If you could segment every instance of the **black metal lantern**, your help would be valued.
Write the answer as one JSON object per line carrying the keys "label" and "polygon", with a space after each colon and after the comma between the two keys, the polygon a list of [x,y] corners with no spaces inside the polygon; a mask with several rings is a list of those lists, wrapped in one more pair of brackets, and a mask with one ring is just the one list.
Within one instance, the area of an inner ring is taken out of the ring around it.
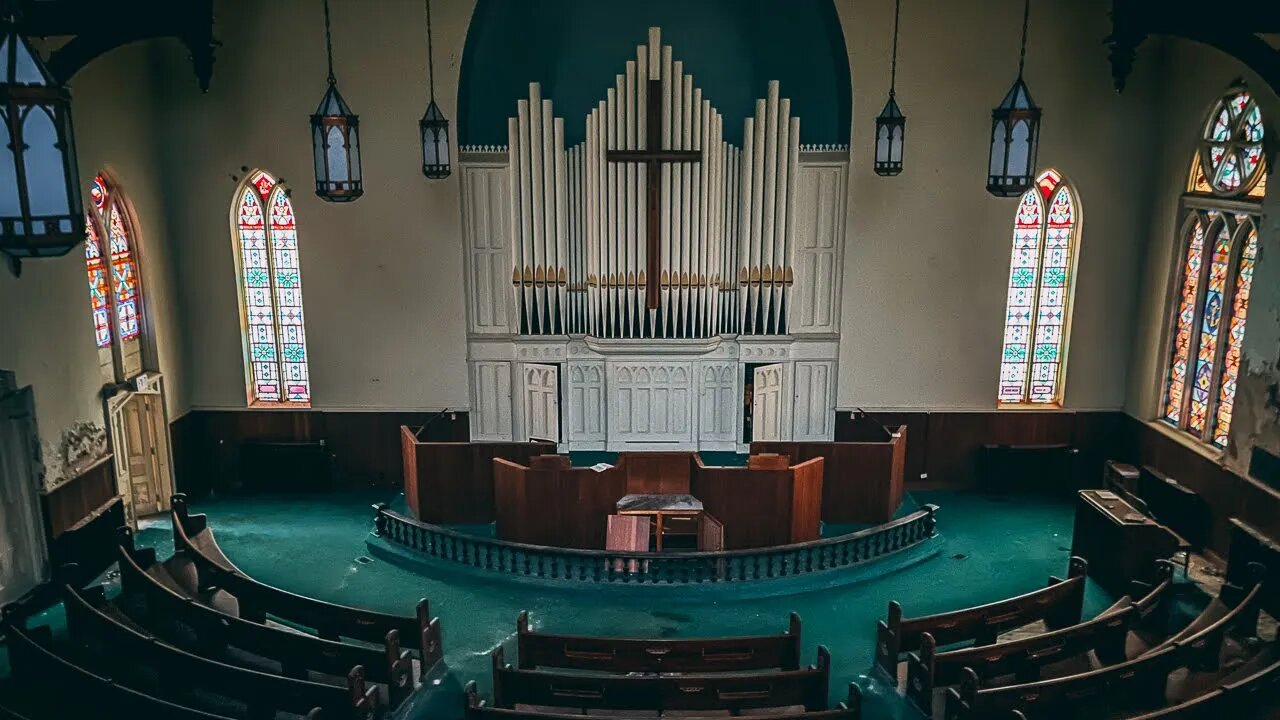
{"label": "black metal lantern", "polygon": [[1041,112],[1032,99],[1023,77],[1029,15],[1029,0],[1025,0],[1022,45],[1017,78],[999,106],[993,109],[987,190],[998,197],[1019,196],[1032,186],[1037,160]]}
{"label": "black metal lantern", "polygon": [[890,86],[888,100],[876,120],[874,171],[880,176],[892,176],[901,173],[903,166],[903,151],[906,119],[896,101],[896,62],[899,26],[900,0],[895,2],[895,17]]}
{"label": "black metal lantern", "polygon": [[325,37],[328,62],[328,87],[316,111],[311,117],[311,125],[317,196],[331,202],[350,202],[363,195],[360,153],[359,120],[346,103],[338,89],[333,69],[330,20],[328,0],[324,0]]}
{"label": "black metal lantern", "polygon": [[423,174],[429,179],[442,179],[448,177],[451,173],[448,127],[449,123],[436,103],[434,95],[434,74],[430,6],[430,0],[426,1],[430,99],[429,104],[420,122],[423,156]]}
{"label": "black metal lantern", "polygon": [[0,251],[9,256],[15,274],[19,273],[21,258],[62,256],[84,240],[85,218],[79,186],[69,94],[65,87],[54,80],[33,48],[17,30],[16,22],[11,18],[0,26]]}

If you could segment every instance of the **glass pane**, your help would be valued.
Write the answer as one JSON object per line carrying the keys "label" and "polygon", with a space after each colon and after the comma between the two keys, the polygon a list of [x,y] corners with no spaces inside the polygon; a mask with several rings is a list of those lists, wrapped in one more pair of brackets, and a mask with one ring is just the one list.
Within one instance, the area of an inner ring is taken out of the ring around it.
{"label": "glass pane", "polygon": [[97,347],[102,348],[111,345],[111,335],[108,290],[105,269],[103,265],[100,242],[94,222],[86,214],[86,229],[85,256],[91,302],[91,311],[95,329],[95,340]]}
{"label": "glass pane", "polygon": [[139,334],[136,269],[122,215],[116,203],[112,202],[110,208],[108,229],[112,268],[112,284],[116,302],[117,325],[120,339],[125,340],[136,338]]}
{"label": "glass pane", "polygon": [[1204,249],[1205,229],[1201,220],[1197,218],[1191,231],[1181,273],[1182,278],[1179,296],[1178,313],[1176,317],[1173,347],[1168,380],[1166,386],[1163,419],[1177,426],[1182,421],[1183,399],[1190,357],[1190,346],[1193,330]]}
{"label": "glass pane", "polygon": [[70,208],[63,153],[56,145],[58,141],[56,128],[50,110],[40,106],[30,110],[24,123],[23,140],[27,146],[23,155],[28,191],[28,201],[33,216],[52,216],[67,215],[74,210]]}
{"label": "glass pane", "polygon": [[[277,366],[278,358],[266,233],[261,203],[253,190],[246,187],[241,196],[238,212],[238,230],[240,245],[245,318],[248,337],[248,349],[253,385],[253,399],[260,401],[279,401],[281,397]],[[261,178],[257,178],[254,185],[262,187]]]}
{"label": "glass pane", "polygon": [[1072,240],[1075,221],[1074,203],[1068,188],[1062,187],[1056,194],[1049,208],[1044,250],[1042,254],[1039,295],[1036,316],[1036,335],[1029,400],[1034,403],[1051,403],[1059,400],[1060,370],[1065,343],[1064,335],[1072,259]]}
{"label": "glass pane", "polygon": [[328,175],[326,179],[330,182],[340,182],[345,183],[349,178],[348,162],[345,141],[341,130],[335,126],[330,126],[326,134],[326,146]]}
{"label": "glass pane", "polygon": [[1004,403],[1015,403],[1024,401],[1029,369],[1034,306],[1040,261],[1040,248],[1042,217],[1042,203],[1037,191],[1033,189],[1023,194],[1016,214],[1003,346],[998,400]]}
{"label": "glass pane", "polygon": [[1005,167],[1006,137],[1005,124],[1002,120],[993,124],[991,152],[990,153],[989,175],[994,176],[1003,176],[1005,173]]}
{"label": "glass pane", "polygon": [[19,217],[21,212],[16,170],[16,159],[10,145],[9,127],[7,110],[0,107],[0,216],[11,218]]}
{"label": "glass pane", "polygon": [[1203,307],[1198,350],[1189,411],[1188,427],[1199,435],[1205,428],[1207,411],[1215,377],[1214,366],[1223,310],[1222,306],[1230,257],[1231,243],[1230,234],[1224,223],[1219,225],[1210,265]]}
{"label": "glass pane", "polygon": [[310,396],[296,226],[291,202],[282,188],[277,188],[271,197],[270,214],[270,233],[272,257],[274,270],[273,283],[278,315],[281,378],[287,400],[291,402],[309,402]]}
{"label": "glass pane", "polygon": [[1248,237],[1238,267],[1232,305],[1232,310],[1229,328],[1226,338],[1227,343],[1220,383],[1219,401],[1212,442],[1221,447],[1226,447],[1232,418],[1242,345],[1244,337],[1252,279],[1257,255],[1257,230],[1250,226]]}

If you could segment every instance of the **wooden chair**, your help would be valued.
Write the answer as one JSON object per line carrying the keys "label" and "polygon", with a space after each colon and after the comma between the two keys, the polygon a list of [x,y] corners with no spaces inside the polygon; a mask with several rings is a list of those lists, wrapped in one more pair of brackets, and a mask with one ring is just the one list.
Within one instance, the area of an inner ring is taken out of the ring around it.
{"label": "wooden chair", "polygon": [[907,653],[907,680],[905,692],[907,700],[925,715],[932,714],[935,689],[961,682],[963,668],[973,669],[980,681],[1003,676],[1014,676],[1020,682],[1030,682],[1041,679],[1044,667],[1092,652],[1102,663],[1111,664],[1126,661],[1126,644],[1134,627],[1169,603],[1173,565],[1168,560],[1159,562],[1160,581],[1135,603],[1126,596],[1094,619],[1057,630],[1012,641],[937,652],[937,643],[931,633],[922,633],[920,651]]}
{"label": "wooden chair", "polygon": [[[563,712],[542,711],[533,709],[521,709],[494,707],[479,699],[475,681],[471,681],[464,687],[466,720],[582,720],[585,715],[572,713],[567,709]],[[850,683],[848,689],[848,699],[832,709],[800,712],[794,711],[771,712],[757,717],[766,717],[770,720],[860,720],[862,716],[862,693],[856,684]],[[671,713],[667,717],[679,716],[683,718],[694,717],[733,717],[729,710],[699,712],[695,714]]]}
{"label": "wooden chair", "polygon": [[[157,578],[166,572],[156,560],[154,548],[134,549],[131,531],[122,527],[119,548],[123,609],[133,620],[175,646],[196,654],[209,656],[220,655],[230,648],[278,663],[281,674],[293,677],[306,677],[312,672],[345,679],[358,666],[367,680],[386,686],[389,707],[396,708],[414,689],[411,661],[400,649],[397,630],[389,631],[382,648],[335,642],[277,627],[255,623],[220,611],[181,593]],[[226,654],[227,662],[238,662],[239,655]]]}
{"label": "wooden chair", "polygon": [[339,605],[285,591],[255,580],[238,569],[218,546],[205,514],[190,514],[185,494],[176,494],[171,499],[171,514],[175,552],[191,560],[197,575],[192,592],[199,592],[214,588],[225,590],[237,599],[242,617],[262,624],[269,615],[296,625],[312,628],[317,636],[327,640],[340,641],[344,638],[381,644],[391,630],[397,631],[401,639],[412,642],[420,663],[419,677],[424,677],[443,660],[440,621],[430,616],[428,601],[424,598],[418,602],[415,616],[401,616]]}
{"label": "wooden chair", "polygon": [[896,683],[898,663],[903,653],[920,649],[924,633],[930,633],[938,646],[968,641],[976,645],[990,645],[1004,631],[1043,619],[1050,628],[1063,628],[1081,622],[1087,564],[1082,558],[1074,557],[1070,561],[1068,579],[1050,578],[1048,586],[1040,590],[986,605],[928,616],[904,619],[901,604],[890,601],[887,620],[878,622],[875,655],[875,665]]}
{"label": "wooden chair", "polygon": [[830,666],[830,653],[820,645],[816,665],[801,669],[768,673],[724,673],[668,675],[585,675],[513,668],[505,662],[501,646],[492,653],[493,702],[496,707],[515,708],[519,705],[565,708],[647,711],[693,711],[726,710],[733,712],[758,708],[803,707],[807,712],[826,709]]}
{"label": "wooden chair", "polygon": [[[117,668],[130,678],[129,685],[170,701],[197,706],[210,694],[245,705],[251,718],[272,717],[279,711],[305,715],[318,711],[326,718],[372,719],[380,715],[377,689],[366,688],[361,667],[349,673],[347,688],[265,673],[223,663],[187,652],[166,644],[126,620],[107,601],[102,587],[96,586],[81,592],[64,584],[64,606],[70,635],[87,667],[107,671]],[[218,705],[204,708],[217,712]]]}
{"label": "wooden chair", "polygon": [[790,614],[788,631],[778,635],[685,639],[648,639],[561,635],[530,630],[527,612],[521,612],[517,620],[518,666],[522,669],[545,667],[618,673],[633,672],[682,672],[705,673],[767,669],[798,670],[800,661],[801,622],[797,613]]}
{"label": "wooden chair", "polygon": [[48,626],[28,627],[21,615],[6,608],[2,629],[4,633],[14,680],[37,697],[34,714],[60,718],[132,717],[165,720],[233,720],[227,717],[164,701],[117,683],[109,676],[95,674],[50,651],[52,632]]}

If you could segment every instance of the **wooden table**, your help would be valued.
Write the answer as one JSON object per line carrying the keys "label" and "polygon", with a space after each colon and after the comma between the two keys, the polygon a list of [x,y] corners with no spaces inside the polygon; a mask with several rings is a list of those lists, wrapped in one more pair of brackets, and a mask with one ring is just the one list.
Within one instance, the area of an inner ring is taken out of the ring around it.
{"label": "wooden table", "polygon": [[663,551],[663,539],[668,530],[667,521],[671,521],[672,534],[697,536],[698,522],[704,511],[702,502],[688,494],[627,494],[617,502],[616,508],[619,515],[639,515],[651,517],[656,551]]}
{"label": "wooden table", "polygon": [[1149,580],[1154,576],[1156,559],[1168,559],[1177,551],[1179,540],[1177,535],[1164,526],[1144,515],[1118,495],[1106,490],[1081,490],[1078,494],[1073,533],[1071,554],[1086,559],[1089,564],[1088,575],[1107,591],[1117,597],[1128,593],[1130,580]]}

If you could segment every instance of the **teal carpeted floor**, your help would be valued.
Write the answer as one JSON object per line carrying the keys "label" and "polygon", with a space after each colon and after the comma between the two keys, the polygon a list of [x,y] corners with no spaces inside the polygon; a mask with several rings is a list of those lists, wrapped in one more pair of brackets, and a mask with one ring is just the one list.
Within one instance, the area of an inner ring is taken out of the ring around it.
{"label": "teal carpeted floor", "polygon": [[[487,694],[490,649],[512,640],[517,612],[527,608],[536,627],[571,633],[667,637],[781,632],[791,610],[802,614],[806,657],[811,659],[819,642],[833,652],[832,700],[842,700],[848,681],[856,681],[866,693],[867,717],[877,720],[910,716],[890,687],[866,675],[871,664],[875,622],[884,616],[889,600],[900,600],[909,616],[977,605],[1041,587],[1050,574],[1065,574],[1069,552],[1073,505],[1068,501],[1029,497],[995,497],[953,492],[915,493],[912,502],[939,504],[939,529],[947,543],[937,557],[896,573],[857,584],[835,587],[801,585],[799,594],[737,601],[724,594],[690,593],[688,600],[646,597],[645,588],[604,598],[579,586],[562,590],[452,573],[429,577],[368,557],[364,542],[372,520],[371,503],[388,499],[385,492],[315,496],[234,498],[193,503],[195,511],[207,513],[223,550],[247,573],[282,588],[335,602],[409,614],[420,597],[430,598],[433,613],[442,618],[448,673],[433,679],[434,689],[419,694],[401,718],[458,718],[461,710],[461,685],[474,678]],[[172,549],[167,521],[150,521],[140,535],[140,543],[155,545],[165,557]],[[1086,615],[1094,615],[1112,600],[1091,584],[1086,600]]]}

